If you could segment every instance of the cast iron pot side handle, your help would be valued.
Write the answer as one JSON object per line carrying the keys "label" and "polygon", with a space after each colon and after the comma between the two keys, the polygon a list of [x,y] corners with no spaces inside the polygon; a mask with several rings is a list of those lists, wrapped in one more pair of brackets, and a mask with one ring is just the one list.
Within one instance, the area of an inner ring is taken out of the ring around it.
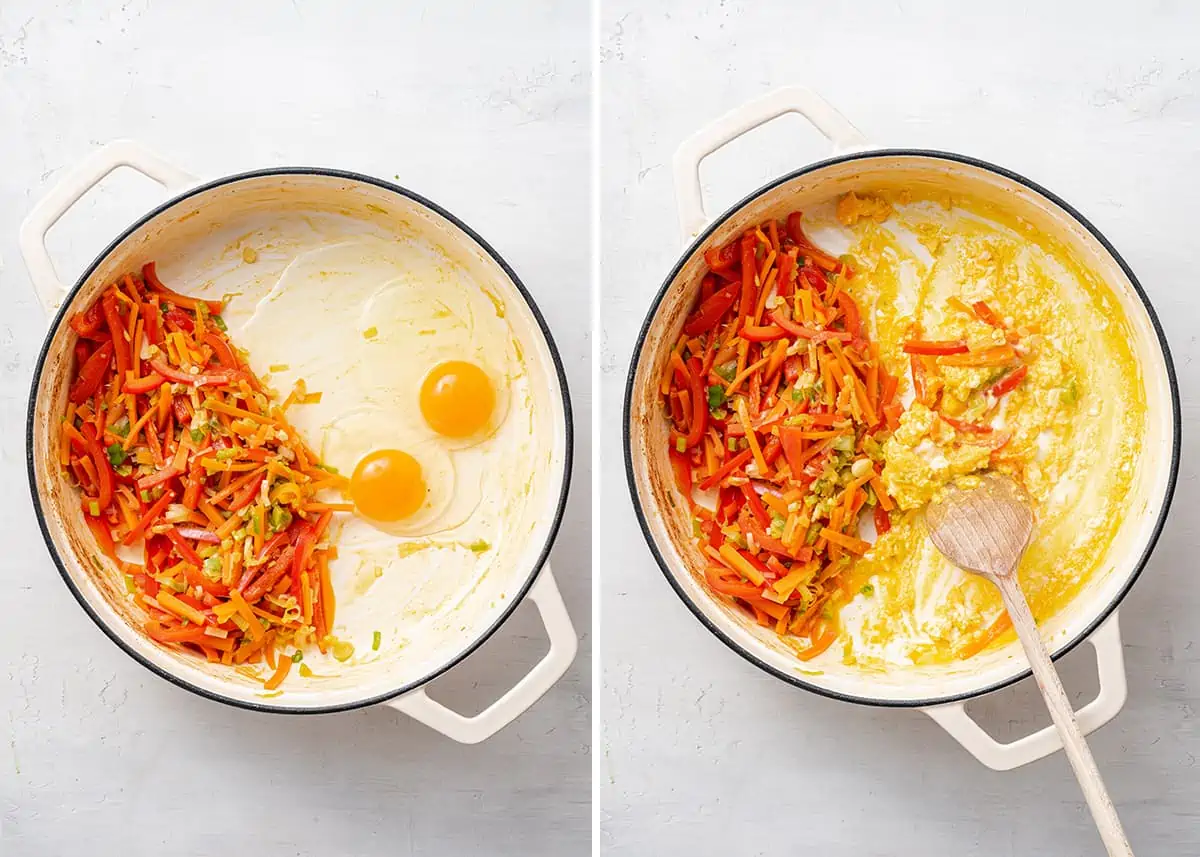
{"label": "cast iron pot side handle", "polygon": [[707,157],[738,137],[774,119],[789,113],[798,113],[806,119],[831,142],[835,154],[864,147],[867,143],[865,136],[821,97],[806,87],[792,86],[778,89],[735,108],[699,131],[680,145],[673,160],[673,169],[680,222],[686,244],[702,231],[710,219],[705,211],[699,172],[700,163]]}
{"label": "cast iron pot side handle", "polygon": [[[1054,724],[1009,743],[1000,743],[983,730],[966,712],[964,703],[959,702],[922,709],[986,767],[1001,771],[1015,769],[1062,749],[1061,739]],[[1081,732],[1086,735],[1107,723],[1119,713],[1127,698],[1127,685],[1117,610],[1088,639],[1096,652],[1099,690],[1094,699],[1076,713]]]}
{"label": "cast iron pot side handle", "polygon": [[488,738],[506,726],[537,702],[564,674],[574,659],[578,648],[578,639],[550,567],[545,565],[529,594],[541,616],[550,644],[549,652],[514,686],[482,712],[472,717],[466,717],[433,700],[422,687],[387,704],[454,740],[466,744],[476,744]]}
{"label": "cast iron pot side handle", "polygon": [[45,244],[46,234],[77,201],[115,170],[123,166],[132,168],[163,186],[172,195],[198,181],[133,140],[118,140],[101,147],[65,173],[49,193],[36,204],[22,223],[19,234],[19,246],[38,298],[48,315],[53,315],[68,290],[57,274]]}

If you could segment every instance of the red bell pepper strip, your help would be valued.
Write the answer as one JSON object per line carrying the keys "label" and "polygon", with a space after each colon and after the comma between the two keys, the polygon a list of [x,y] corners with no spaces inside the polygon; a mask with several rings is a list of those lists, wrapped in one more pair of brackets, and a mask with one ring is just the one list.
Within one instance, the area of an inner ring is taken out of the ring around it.
{"label": "red bell pepper strip", "polygon": [[165,379],[160,375],[155,372],[137,379],[125,381],[122,387],[122,392],[138,395],[147,394],[156,390],[163,384]]}
{"label": "red bell pepper strip", "polygon": [[97,475],[98,501],[99,509],[103,512],[111,505],[113,497],[113,474],[110,461],[106,452],[100,445],[95,427],[90,423],[84,423],[81,430],[87,446],[87,451],[94,464]]}
{"label": "red bell pepper strip", "polygon": [[961,340],[934,341],[910,340],[903,345],[903,352],[912,355],[919,355],[940,356],[966,353],[970,350],[968,344]]}
{"label": "red bell pepper strip", "polygon": [[735,239],[723,246],[714,246],[707,249],[704,254],[705,261],[710,270],[717,271],[727,270],[734,265],[738,257],[738,244]]}
{"label": "red bell pepper strip", "polygon": [[769,313],[769,317],[773,324],[779,326],[791,336],[819,341],[834,339],[844,342],[849,342],[853,337],[848,331],[842,331],[818,330],[801,325],[787,318],[781,311],[774,310]]}
{"label": "red bell pepper strip", "polygon": [[189,543],[180,533],[176,527],[172,526],[165,531],[164,533],[173,544],[176,551],[184,561],[198,567],[202,566],[203,561]]}
{"label": "red bell pepper strip", "polygon": [[251,603],[255,602],[273,588],[279,581],[292,567],[297,548],[293,545],[288,545],[280,554],[272,564],[247,586],[247,580],[245,576],[238,588],[242,590],[244,598]]}
{"label": "red bell pepper strip", "polygon": [[684,441],[686,449],[691,449],[701,442],[707,429],[709,417],[708,399],[703,379],[698,371],[689,370],[687,380],[693,407],[693,413],[689,432]]}
{"label": "red bell pepper strip", "polygon": [[140,490],[147,490],[181,475],[182,471],[172,466],[168,466],[159,470],[154,473],[143,477],[138,480],[137,485]]}
{"label": "red bell pepper strip", "polygon": [[1028,373],[1028,366],[1023,364],[996,382],[992,387],[987,390],[987,394],[997,398],[1010,392],[1025,378]]}
{"label": "red bell pepper strip", "polygon": [[240,362],[229,345],[226,339],[214,332],[209,332],[201,340],[212,349],[219,366],[229,370],[240,370]]}
{"label": "red bell pepper strip", "polygon": [[776,325],[757,326],[753,325],[746,325],[740,330],[739,335],[746,340],[754,342],[761,342],[778,340],[784,338],[786,333],[782,326]]}
{"label": "red bell pepper strip", "polygon": [[778,434],[783,450],[784,455],[789,465],[794,479],[798,479],[801,474],[804,463],[804,448],[803,429],[795,426],[779,426]]}
{"label": "red bell pepper strip", "polygon": [[989,306],[985,301],[976,301],[970,306],[979,319],[992,326],[1001,329],[1008,329],[1004,322]]}
{"label": "red bell pepper strip", "polygon": [[874,521],[877,534],[881,535],[889,531],[891,527],[890,515],[882,506],[877,504],[874,510]]}
{"label": "red bell pepper strip", "polygon": [[786,299],[791,297],[794,292],[796,280],[796,256],[794,251],[789,251],[780,256],[778,265],[777,294]]}
{"label": "red bell pepper strip", "polygon": [[223,386],[231,384],[233,380],[230,374],[226,372],[190,374],[170,366],[159,357],[149,360],[151,368],[158,374],[167,380],[192,386]]}
{"label": "red bell pepper strip", "polygon": [[756,254],[756,237],[752,231],[744,235],[741,242],[741,262],[742,284],[739,313],[743,317],[748,317],[754,314],[757,299],[756,272],[757,267]]}
{"label": "red bell pepper strip", "polygon": [[84,311],[74,314],[68,323],[79,336],[91,336],[99,330],[103,321],[103,316],[99,302],[95,302]]}
{"label": "red bell pepper strip", "polygon": [[690,459],[687,455],[679,453],[674,449],[670,449],[669,456],[677,488],[688,501],[691,506],[694,502],[692,496],[692,468]]}
{"label": "red bell pepper strip", "polygon": [[971,423],[955,419],[941,414],[940,418],[957,430],[962,432],[976,434],[989,434],[993,432],[993,427],[987,424]]}
{"label": "red bell pepper strip", "polygon": [[178,306],[195,311],[200,304],[205,304],[210,314],[219,314],[222,310],[224,305],[223,301],[208,301],[190,297],[175,292],[165,287],[159,279],[156,272],[156,263],[152,261],[145,264],[142,270],[143,278],[148,287],[159,293],[170,302]]}
{"label": "red bell pepper strip", "polygon": [[703,302],[695,313],[689,318],[684,327],[684,333],[690,337],[698,336],[715,328],[738,297],[738,284],[731,284]]}
{"label": "red bell pepper strip", "polygon": [[163,341],[159,306],[157,300],[153,299],[144,303],[142,307],[142,316],[144,320],[144,328],[147,340],[152,344],[160,346]]}
{"label": "red bell pepper strip", "polygon": [[229,507],[230,511],[235,512],[250,504],[259,491],[259,488],[266,474],[259,474],[256,478],[247,483],[232,499]]}
{"label": "red bell pepper strip", "polygon": [[771,524],[771,518],[757,492],[750,483],[745,483],[741,486],[741,490],[745,497],[749,508],[756,521],[765,529],[769,528]]}
{"label": "red bell pepper strip", "polygon": [[177,308],[172,308],[163,314],[164,322],[189,333],[194,331],[195,324],[191,316]]}
{"label": "red bell pepper strip", "polygon": [[855,301],[844,291],[839,291],[836,298],[837,303],[844,312],[844,328],[855,339],[860,338],[862,334],[861,314]]}
{"label": "red bell pepper strip", "polygon": [[99,389],[112,359],[114,351],[113,343],[110,338],[104,342],[87,360],[79,370],[78,376],[69,391],[69,400],[75,404],[81,404],[93,396]]}
{"label": "red bell pepper strip", "polygon": [[103,553],[112,559],[116,560],[115,545],[111,530],[107,522],[103,518],[93,517],[89,514],[85,514],[85,520],[87,524]]}
{"label": "red bell pepper strip", "polygon": [[117,299],[112,291],[107,291],[101,299],[102,311],[107,324],[114,350],[118,382],[123,382],[130,367],[130,346],[125,337],[125,329],[118,312]]}
{"label": "red bell pepper strip", "polygon": [[138,541],[154,523],[165,510],[169,504],[173,502],[175,497],[174,491],[168,490],[156,501],[150,507],[139,521],[122,540],[123,545],[130,546]]}
{"label": "red bell pepper strip", "polygon": [[736,469],[749,461],[752,455],[752,450],[746,449],[729,459],[717,470],[699,484],[700,490],[707,490],[719,483]]}

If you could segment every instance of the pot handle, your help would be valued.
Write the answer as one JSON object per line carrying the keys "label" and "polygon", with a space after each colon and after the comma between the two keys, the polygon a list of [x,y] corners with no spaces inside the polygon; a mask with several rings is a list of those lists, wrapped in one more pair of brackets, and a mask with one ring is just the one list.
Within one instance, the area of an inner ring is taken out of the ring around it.
{"label": "pot handle", "polygon": [[798,113],[806,119],[832,143],[834,154],[862,147],[867,143],[865,136],[815,92],[801,86],[791,86],[775,90],[735,108],[696,133],[681,144],[673,159],[673,169],[680,222],[686,244],[701,231],[710,219],[705,211],[698,167],[704,159],[743,134],[787,113]]}
{"label": "pot handle", "polygon": [[483,711],[472,717],[463,716],[429,697],[423,687],[387,704],[454,740],[466,744],[476,744],[490,737],[510,723],[534,704],[562,677],[574,659],[578,649],[578,639],[552,572],[547,564],[528,594],[539,610],[550,644],[549,652],[519,682]]}
{"label": "pot handle", "polygon": [[[1061,739],[1055,725],[1050,725],[1032,734],[1008,743],[1000,743],[985,732],[966,712],[963,702],[922,709],[982,763],[993,770],[1004,771],[1020,767],[1062,749]],[[1088,640],[1095,650],[1099,682],[1099,692],[1093,700],[1076,713],[1081,732],[1086,735],[1107,723],[1119,713],[1127,698],[1127,685],[1117,610]]]}
{"label": "pot handle", "polygon": [[50,316],[54,313],[67,290],[56,273],[45,243],[47,233],[80,198],[118,168],[128,166],[160,184],[171,194],[197,182],[194,177],[170,164],[133,140],[118,140],[101,147],[65,173],[47,195],[38,202],[23,221],[19,233],[19,246],[39,301]]}

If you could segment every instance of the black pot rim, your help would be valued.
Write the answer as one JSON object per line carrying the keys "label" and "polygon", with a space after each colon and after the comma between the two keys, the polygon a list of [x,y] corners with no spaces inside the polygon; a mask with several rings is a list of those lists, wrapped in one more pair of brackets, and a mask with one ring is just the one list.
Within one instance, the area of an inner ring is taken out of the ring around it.
{"label": "black pot rim", "polygon": [[724,644],[754,666],[791,685],[825,697],[866,706],[889,708],[920,708],[966,701],[1010,686],[1031,675],[1030,668],[976,690],[926,699],[898,700],[859,696],[823,688],[801,677],[776,668],[741,646],[705,615],[675,580],[651,533],[635,480],[632,456],[631,418],[635,376],[652,322],[667,292],[689,258],[729,219],[755,200],[797,177],[837,164],[881,158],[910,156],[959,163],[993,173],[1025,186],[1065,212],[1091,234],[1117,263],[1133,287],[1150,320],[1162,352],[1172,403],[1172,458],[1163,502],[1145,548],[1124,585],[1093,621],[1052,657],[1061,658],[1090,636],[1114,612],[1144,570],[1165,524],[1177,482],[1181,450],[1181,421],[1180,398],[1174,366],[1165,333],[1149,299],[1129,265],[1110,242],[1087,218],[1056,194],[1017,172],[971,156],[936,150],[901,148],[884,148],[832,156],[787,173],[752,192],[713,220],[684,250],[653,299],[635,344],[627,379],[623,415],[623,441],[628,486],[640,528],[654,558],[671,587],[696,618]]}
{"label": "black pot rim", "polygon": [[[400,185],[357,172],[317,167],[276,167],[236,173],[198,185],[175,196],[149,211],[120,233],[85,270],[62,300],[61,306],[51,322],[34,370],[29,399],[26,434],[27,471],[34,509],[47,550],[71,593],[100,630],[130,657],[161,678],[202,697],[245,710],[282,714],[328,714],[354,710],[386,702],[422,687],[462,662],[489,640],[526,597],[547,562],[564,515],[572,472],[574,440],[572,411],[564,365],[541,311],[516,273],[496,250],[465,222],[431,200]],[[34,454],[34,428],[37,396],[50,345],[57,334],[72,300],[97,268],[126,238],[155,218],[183,201],[218,188],[251,179],[318,176],[367,184],[397,194],[441,216],[475,242],[497,264],[518,290],[538,325],[553,362],[561,392],[565,435],[565,458],[559,497],[546,541],[520,589],[492,623],[469,646],[446,663],[417,680],[369,698],[332,705],[298,708],[232,698],[195,684],[155,664],[123,640],[94,610],[72,579],[51,538],[38,490]]]}

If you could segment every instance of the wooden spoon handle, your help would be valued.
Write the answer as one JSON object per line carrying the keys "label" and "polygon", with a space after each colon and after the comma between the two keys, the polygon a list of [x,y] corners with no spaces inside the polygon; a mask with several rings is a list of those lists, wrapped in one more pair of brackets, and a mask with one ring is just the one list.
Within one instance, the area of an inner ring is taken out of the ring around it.
{"label": "wooden spoon handle", "polygon": [[993,577],[1000,590],[1009,615],[1029,661],[1035,678],[1061,737],[1064,750],[1076,776],[1108,853],[1112,857],[1132,857],[1133,852],[1089,748],[1079,728],[1074,711],[1041,637],[1016,574]]}

